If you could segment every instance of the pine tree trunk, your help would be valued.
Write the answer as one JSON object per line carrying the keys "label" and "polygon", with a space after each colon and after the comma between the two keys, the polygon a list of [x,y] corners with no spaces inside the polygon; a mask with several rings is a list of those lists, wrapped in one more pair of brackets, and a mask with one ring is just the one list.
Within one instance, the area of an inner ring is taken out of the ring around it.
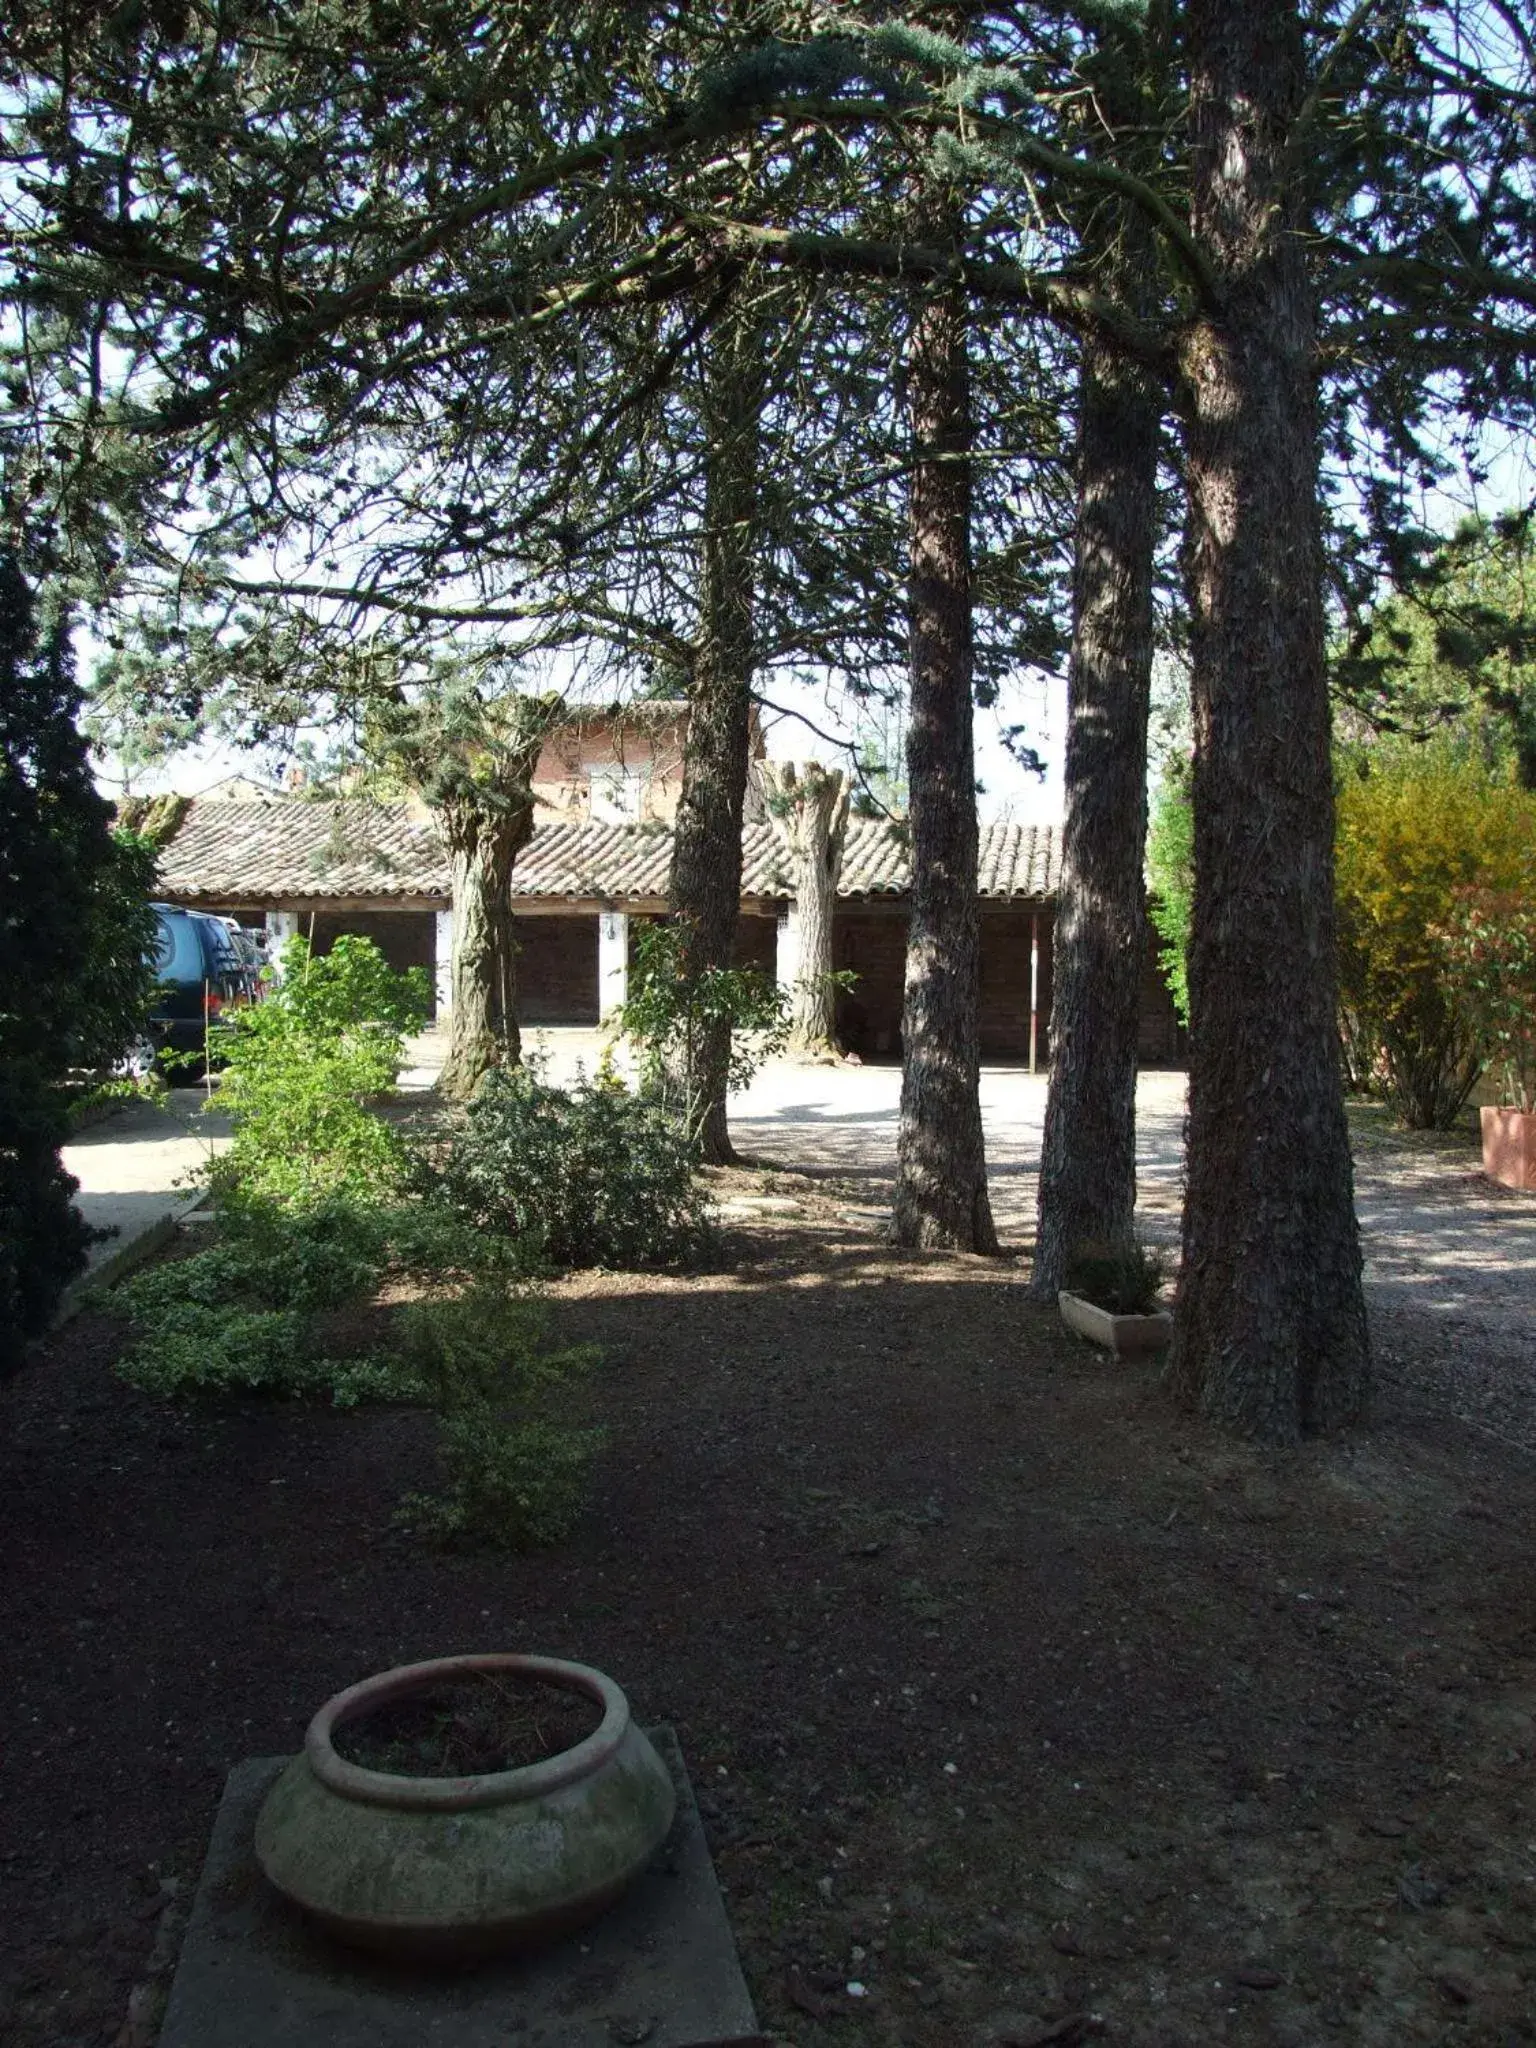
{"label": "pine tree trunk", "polygon": [[468,1100],[491,1067],[520,1064],[520,1035],[516,1012],[516,944],[509,886],[517,857],[533,833],[533,798],[530,790],[526,804],[483,808],[459,800],[439,812],[449,847],[453,914],[451,977],[450,1047],[437,1087],[449,1099]]}
{"label": "pine tree trunk", "polygon": [[[754,669],[753,608],[762,366],[760,336],[749,314],[729,310],[709,339],[704,409],[708,448],[699,635],[690,685],[680,801],[675,826],[670,891],[671,911],[686,930],[685,974],[732,964],[740,910],[742,818],[750,752],[751,685]],[[700,1155],[710,1163],[727,1163],[734,1157],[725,1116],[731,1038],[727,1027],[702,1031],[685,1053],[691,1071],[678,1078],[684,1099],[702,1104]]]}
{"label": "pine tree trunk", "polygon": [[1144,948],[1147,731],[1153,639],[1153,568],[1157,523],[1156,485],[1162,400],[1145,373],[1092,343],[1084,345],[1079,398],[1077,507],[1062,863],[1054,929],[1049,1081],[1038,1198],[1038,1228],[1031,1291],[1037,1298],[1054,1300],[1075,1247],[1090,1241],[1124,1249],[1133,1240],[1135,1197],[1135,1094],[1140,985]]}
{"label": "pine tree trunk", "polygon": [[1332,795],[1321,590],[1314,312],[1282,147],[1306,86],[1304,48],[1294,0],[1192,0],[1187,19],[1194,149],[1194,225],[1216,267],[1221,308],[1191,328],[1182,369],[1190,521],[1187,555],[1192,624],[1195,886],[1189,969],[1192,1011],[1188,1180],[1172,1374],[1175,1387],[1206,1415],[1244,1434],[1278,1444],[1349,1422],[1368,1391],[1369,1355],[1337,1034]]}
{"label": "pine tree trunk", "polygon": [[796,977],[790,996],[790,1051],[811,1058],[836,1053],[836,991],[833,982],[833,920],[849,810],[849,792],[845,774],[810,763],[802,774],[792,762],[762,764],[770,789],[770,818],[789,861],[797,946]]}
{"label": "pine tree trunk", "polygon": [[[977,895],[978,832],[974,785],[970,563],[971,432],[964,300],[956,290],[935,292],[918,311],[909,350],[908,387],[914,449],[909,501],[910,591],[910,715],[907,742],[912,873],[903,1016],[903,1067],[893,1239],[899,1245],[948,1247],[990,1253],[998,1249],[988,1200],[979,1096],[979,925]],[[955,224],[944,209],[943,231],[952,236]]]}

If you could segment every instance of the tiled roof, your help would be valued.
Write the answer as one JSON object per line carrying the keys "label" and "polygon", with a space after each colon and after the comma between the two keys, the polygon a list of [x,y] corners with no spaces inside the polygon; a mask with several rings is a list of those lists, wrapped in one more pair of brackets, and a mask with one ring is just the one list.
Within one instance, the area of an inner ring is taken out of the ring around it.
{"label": "tiled roof", "polygon": [[[269,898],[356,896],[445,899],[449,891],[448,860],[433,826],[404,806],[275,797],[262,801],[194,801],[180,830],[161,854],[159,888],[166,897],[253,903]],[[641,901],[666,898],[672,833],[656,825],[559,823],[539,826],[513,872],[512,894],[519,899]],[[1049,828],[997,823],[982,826],[978,878],[982,898],[1038,900],[1053,894],[1058,882],[1059,836]],[[849,825],[838,895],[845,897],[900,896],[910,887],[910,845],[905,828],[886,819],[853,819]],[[743,896],[781,898],[788,893],[788,863],[770,825],[748,824],[743,833]]]}
{"label": "tiled roof", "polygon": [[511,889],[514,897],[567,898],[622,900],[666,898],[673,840],[669,829],[661,825],[630,825],[583,822],[540,825],[514,866]]}
{"label": "tiled roof", "polygon": [[177,834],[160,853],[158,887],[163,895],[221,901],[259,901],[268,897],[379,896],[383,897],[448,896],[449,864],[435,829],[404,805],[276,797],[257,801],[205,798],[193,802]]}

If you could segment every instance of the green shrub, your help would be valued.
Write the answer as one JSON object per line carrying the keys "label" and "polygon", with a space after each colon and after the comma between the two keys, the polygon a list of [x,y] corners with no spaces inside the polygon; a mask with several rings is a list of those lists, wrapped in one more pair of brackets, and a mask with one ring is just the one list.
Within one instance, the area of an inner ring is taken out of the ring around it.
{"label": "green shrub", "polygon": [[1502,892],[1474,888],[1457,891],[1446,925],[1436,934],[1454,980],[1455,999],[1497,1081],[1500,1101],[1529,1114],[1536,1112],[1536,833],[1533,829],[1524,888]]}
{"label": "green shrub", "polygon": [[553,1087],[526,1068],[491,1071],[467,1108],[464,1123],[429,1173],[445,1198],[480,1229],[514,1238],[556,1268],[602,1265],[622,1269],[664,1266],[698,1259],[713,1242],[701,1191],[694,1180],[695,1150],[678,1123],[657,1106],[610,1084],[581,1081],[568,1091]]}
{"label": "green shrub", "polygon": [[325,957],[312,957],[303,938],[291,939],[282,951],[283,982],[263,1003],[238,1012],[213,1035],[213,1048],[227,1062],[217,1104],[232,1120],[233,1144],[209,1171],[214,1190],[227,1203],[253,1200],[303,1207],[337,1197],[378,1200],[395,1193],[406,1175],[406,1153],[400,1136],[370,1105],[394,1086],[404,1060],[404,1033],[420,1027],[429,1012],[429,990],[424,970],[395,974],[371,940],[347,935]]}
{"label": "green shrub", "polygon": [[520,1548],[552,1542],[568,1531],[583,1503],[587,1469],[602,1432],[561,1423],[547,1412],[548,1399],[559,1384],[595,1362],[591,1349],[549,1350],[543,1305],[502,1281],[482,1278],[458,1297],[411,1304],[400,1318],[405,1366],[440,1408],[438,1448],[443,1484],[436,1494],[412,1494],[402,1503],[401,1516],[437,1540]]}
{"label": "green shrub", "polygon": [[1193,903],[1193,822],[1190,763],[1178,760],[1169,764],[1151,805],[1147,850],[1147,878],[1150,895],[1149,914],[1160,941],[1158,961],[1166,978],[1180,1022],[1189,1027],[1188,955]]}
{"label": "green shrub", "polygon": [[325,1397],[340,1407],[365,1399],[420,1398],[420,1383],[393,1361],[328,1356],[315,1317],[370,1294],[391,1251],[389,1214],[334,1202],[299,1215],[256,1203],[231,1214],[216,1242],[188,1257],[150,1268],[126,1281],[110,1299],[134,1321],[134,1341],[118,1365],[119,1374],[133,1386],[165,1396],[233,1390]]}
{"label": "green shrub", "polygon": [[1124,1247],[1087,1242],[1077,1247],[1065,1263],[1065,1288],[1112,1314],[1149,1314],[1159,1307],[1159,1294],[1167,1273],[1162,1253],[1136,1243]]}
{"label": "green shrub", "polygon": [[186,1301],[213,1308],[236,1298],[259,1307],[308,1311],[339,1306],[358,1297],[374,1284],[386,1259],[389,1213],[333,1201],[303,1213],[286,1213],[271,1205],[253,1203],[226,1216],[215,1241],[193,1255],[145,1270],[123,1283],[116,1296],[135,1318],[151,1317],[173,1302]]}
{"label": "green shrub", "polygon": [[639,1058],[641,1093],[672,1115],[696,1144],[710,1109],[710,1076],[717,1071],[727,1089],[741,1090],[764,1062],[787,1045],[791,1026],[790,1000],[772,976],[752,967],[695,967],[690,959],[689,928],[684,920],[639,925],[634,938],[635,959],[627,999],[615,1014],[612,1026],[635,1046]]}
{"label": "green shrub", "polygon": [[1355,1076],[1381,1086],[1410,1128],[1447,1128],[1452,1124],[1480,1074],[1485,1047],[1461,1003],[1463,976],[1449,961],[1439,933],[1461,889],[1525,892],[1536,842],[1536,797],[1466,756],[1447,740],[1413,749],[1379,747],[1341,782],[1338,799],[1337,858],[1340,987],[1345,1044]]}

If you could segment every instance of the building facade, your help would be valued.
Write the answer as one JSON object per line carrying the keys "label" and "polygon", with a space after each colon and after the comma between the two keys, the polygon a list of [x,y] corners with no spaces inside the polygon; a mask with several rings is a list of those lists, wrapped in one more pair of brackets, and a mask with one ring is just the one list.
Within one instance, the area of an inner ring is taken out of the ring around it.
{"label": "building facade", "polygon": [[[283,933],[302,931],[322,953],[344,931],[374,938],[393,965],[427,967],[446,1010],[453,925],[448,862],[429,815],[416,806],[296,797],[195,800],[160,857],[161,896]],[[536,829],[513,874],[521,1022],[595,1026],[625,997],[636,924],[666,915],[672,829],[660,816],[625,822],[570,818],[567,804]],[[982,826],[978,880],[981,926],[980,1036],[983,1059],[1040,1067],[1048,1057],[1054,911],[1060,840],[1050,829],[1003,823]],[[849,824],[834,920],[834,966],[857,977],[838,1002],[843,1045],[866,1058],[899,1057],[910,863],[905,833],[896,820],[855,818]],[[786,861],[770,824],[746,824],[737,958],[793,983],[800,968]],[[1175,1063],[1183,1057],[1183,1035],[1150,944],[1142,997],[1140,1054],[1146,1064]]]}

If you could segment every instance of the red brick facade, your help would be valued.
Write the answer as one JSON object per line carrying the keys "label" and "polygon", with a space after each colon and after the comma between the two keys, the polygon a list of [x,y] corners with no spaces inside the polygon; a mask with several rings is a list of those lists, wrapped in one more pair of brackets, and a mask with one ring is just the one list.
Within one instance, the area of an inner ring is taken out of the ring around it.
{"label": "red brick facade", "polygon": [[598,920],[596,916],[530,916],[518,911],[514,921],[517,949],[518,1022],[526,1025],[553,1024],[597,1025],[599,1018],[598,956]]}

